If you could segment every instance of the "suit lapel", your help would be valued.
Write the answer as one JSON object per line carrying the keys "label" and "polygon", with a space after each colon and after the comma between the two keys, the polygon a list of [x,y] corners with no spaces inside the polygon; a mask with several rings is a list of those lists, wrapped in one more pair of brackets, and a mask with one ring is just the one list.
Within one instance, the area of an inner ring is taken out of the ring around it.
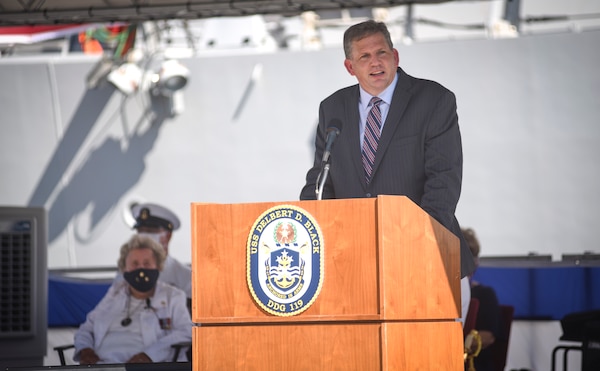
{"label": "suit lapel", "polygon": [[366,189],[366,181],[362,162],[362,158],[359,134],[360,134],[359,126],[360,122],[360,116],[358,108],[360,96],[359,87],[357,84],[351,91],[346,102],[346,107],[344,108],[346,117],[345,121],[347,124],[346,133],[349,139],[349,145],[350,157],[355,169],[356,173],[359,178],[364,189]]}
{"label": "suit lapel", "polygon": [[391,141],[395,132],[401,123],[401,118],[408,105],[410,94],[409,92],[410,82],[406,74],[398,67],[398,80],[393,94],[392,103],[388,112],[378,145],[372,175],[373,178]]}

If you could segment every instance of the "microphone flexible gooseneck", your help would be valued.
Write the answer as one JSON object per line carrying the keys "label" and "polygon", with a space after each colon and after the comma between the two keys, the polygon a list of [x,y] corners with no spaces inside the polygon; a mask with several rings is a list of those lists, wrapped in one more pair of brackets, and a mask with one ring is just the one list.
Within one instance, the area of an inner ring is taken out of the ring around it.
{"label": "microphone flexible gooseneck", "polygon": [[329,172],[330,166],[329,161],[333,144],[335,140],[340,133],[340,129],[337,127],[340,126],[341,128],[341,122],[337,119],[332,119],[330,124],[326,131],[327,132],[325,149],[322,158],[321,164],[321,168],[316,180],[315,189],[315,193],[318,200],[322,200],[322,195],[325,183]]}

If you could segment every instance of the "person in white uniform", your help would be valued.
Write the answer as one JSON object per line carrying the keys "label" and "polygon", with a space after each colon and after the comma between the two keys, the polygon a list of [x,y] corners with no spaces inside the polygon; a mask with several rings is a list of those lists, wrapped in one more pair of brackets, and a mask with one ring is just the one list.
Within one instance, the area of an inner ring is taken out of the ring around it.
{"label": "person in white uniform", "polygon": [[[82,364],[146,363],[171,361],[174,355],[172,344],[191,341],[192,325],[190,315],[186,305],[186,297],[183,291],[173,286],[157,281],[165,262],[166,254],[162,246],[150,237],[137,234],[121,247],[118,265],[124,279],[113,287],[87,316],[85,321],[76,332],[74,338],[75,351],[73,360]],[[186,361],[186,355],[182,352],[177,360]]]}
{"label": "person in white uniform", "polygon": [[[136,223],[133,228],[140,234],[151,237],[162,245],[166,253],[166,259],[164,268],[159,277],[159,281],[167,283],[179,288],[184,291],[188,300],[188,306],[190,305],[191,297],[191,268],[169,255],[169,245],[173,231],[180,227],[180,221],[176,214],[164,206],[152,203],[135,204],[131,209],[132,214],[136,221]],[[115,283],[122,281],[122,277],[119,273],[115,279]]]}

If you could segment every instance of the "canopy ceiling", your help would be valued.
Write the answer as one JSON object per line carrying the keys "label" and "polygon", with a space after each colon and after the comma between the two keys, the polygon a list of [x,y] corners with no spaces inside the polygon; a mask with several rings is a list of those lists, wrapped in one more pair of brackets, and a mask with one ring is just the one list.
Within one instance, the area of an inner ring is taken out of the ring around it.
{"label": "canopy ceiling", "polygon": [[1,0],[0,5],[0,26],[86,23],[95,22],[131,22],[164,19],[194,19],[216,17],[231,17],[258,14],[277,14],[287,16],[297,15],[305,11],[334,10],[348,8],[377,7],[386,7],[397,6],[412,3],[443,3],[451,0],[343,0],[333,1],[311,0],[224,0],[220,1],[202,0]]}

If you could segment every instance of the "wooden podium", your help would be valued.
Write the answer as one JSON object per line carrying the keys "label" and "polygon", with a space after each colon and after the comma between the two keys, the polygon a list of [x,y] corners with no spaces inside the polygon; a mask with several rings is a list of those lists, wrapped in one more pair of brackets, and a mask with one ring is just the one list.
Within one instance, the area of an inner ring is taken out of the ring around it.
{"label": "wooden podium", "polygon": [[[464,370],[462,325],[455,320],[460,316],[460,252],[457,238],[405,196],[380,196],[376,198],[289,202],[283,203],[216,204],[192,203],[191,208],[192,234],[192,276],[193,366],[193,370]],[[279,204],[294,205],[311,214],[323,233],[324,273],[320,292],[310,307],[298,315],[283,317],[267,313],[254,300],[247,282],[247,243],[249,234],[256,220],[263,212]]]}

